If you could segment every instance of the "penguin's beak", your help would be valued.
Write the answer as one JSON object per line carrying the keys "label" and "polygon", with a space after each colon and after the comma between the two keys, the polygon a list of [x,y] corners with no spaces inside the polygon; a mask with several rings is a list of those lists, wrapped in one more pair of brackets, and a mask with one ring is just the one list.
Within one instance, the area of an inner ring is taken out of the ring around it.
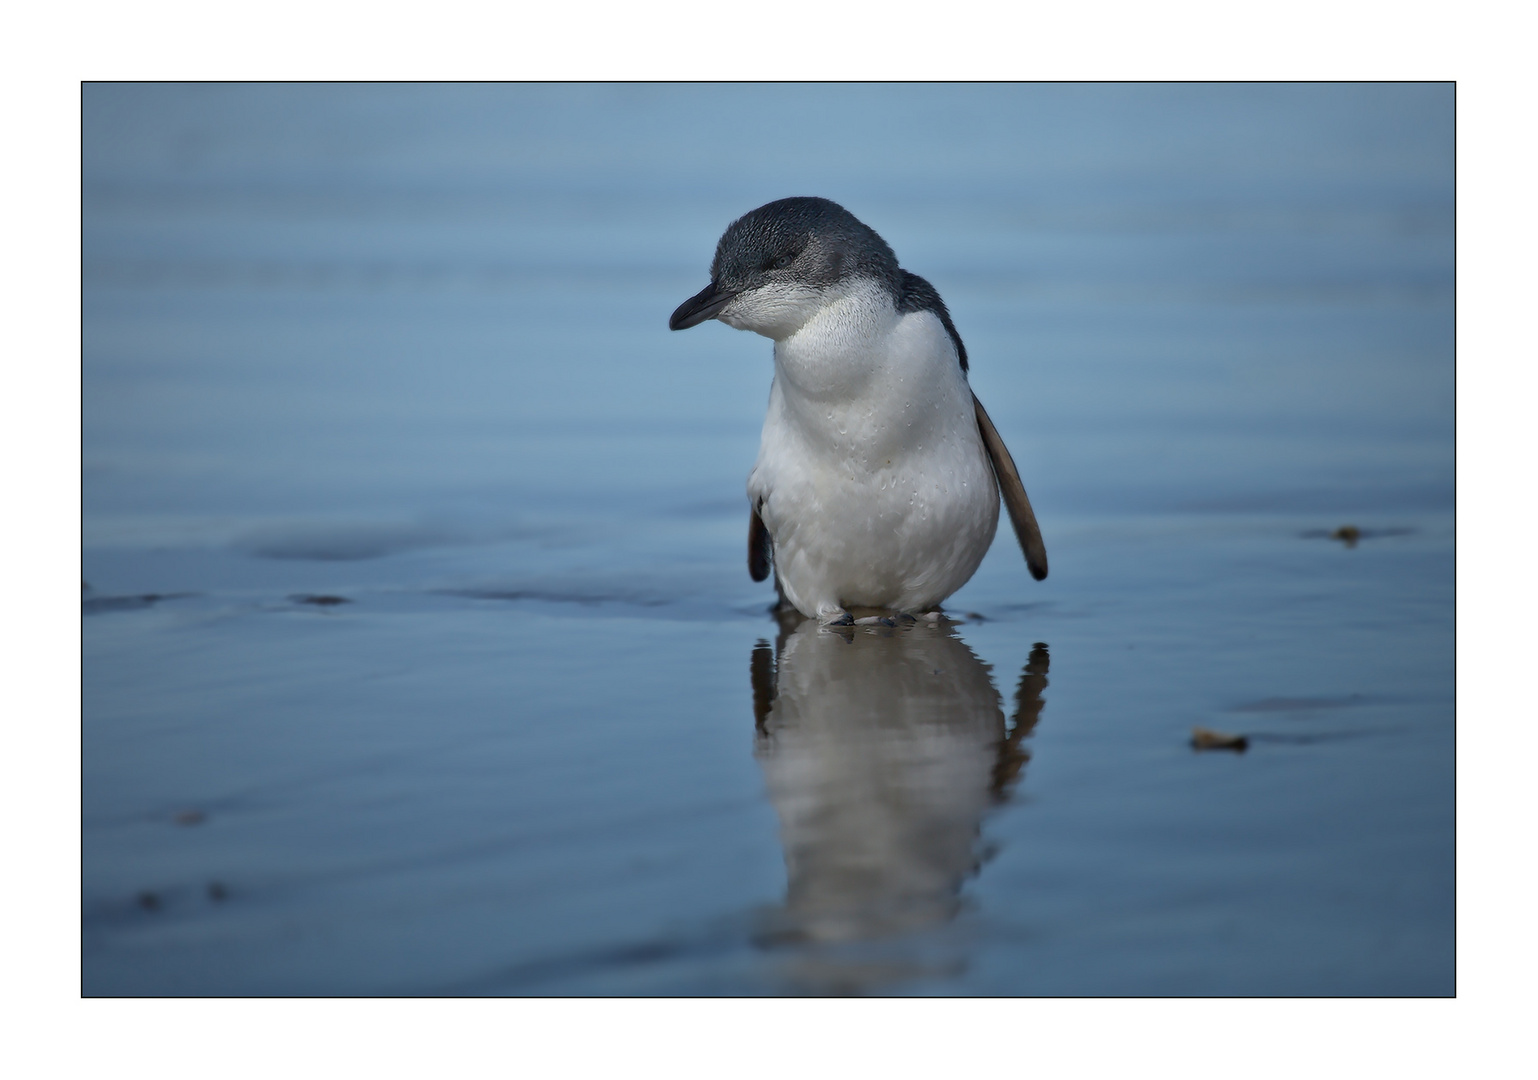
{"label": "penguin's beak", "polygon": [[669,328],[676,331],[689,328],[711,319],[735,297],[736,293],[722,289],[713,282],[703,290],[687,300],[676,309],[669,320]]}

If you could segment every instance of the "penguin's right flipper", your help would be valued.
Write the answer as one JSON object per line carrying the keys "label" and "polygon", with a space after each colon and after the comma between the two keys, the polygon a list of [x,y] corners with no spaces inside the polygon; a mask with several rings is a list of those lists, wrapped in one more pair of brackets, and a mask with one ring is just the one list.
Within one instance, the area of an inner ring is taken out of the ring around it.
{"label": "penguin's right flipper", "polygon": [[980,432],[995,473],[1003,500],[1031,575],[1037,580],[1043,580],[1048,574],[1047,556],[1043,539],[1032,508],[1012,458],[988,415],[974,393],[975,410]]}

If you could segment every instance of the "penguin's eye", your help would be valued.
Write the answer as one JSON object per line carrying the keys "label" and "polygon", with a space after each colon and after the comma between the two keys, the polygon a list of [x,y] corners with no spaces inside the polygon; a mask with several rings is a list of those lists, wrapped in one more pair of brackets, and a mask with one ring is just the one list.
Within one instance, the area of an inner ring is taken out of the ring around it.
{"label": "penguin's eye", "polygon": [[783,269],[791,265],[794,260],[794,256],[789,254],[782,254],[765,264],[765,269],[774,270]]}

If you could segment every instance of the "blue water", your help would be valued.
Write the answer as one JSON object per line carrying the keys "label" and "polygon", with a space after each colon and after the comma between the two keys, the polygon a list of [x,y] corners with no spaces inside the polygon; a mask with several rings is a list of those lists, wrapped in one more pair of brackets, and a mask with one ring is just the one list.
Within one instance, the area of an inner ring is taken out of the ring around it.
{"label": "blue water", "polygon": [[[1451,86],[88,86],[84,90],[83,991],[94,994],[1451,994],[1453,985],[1453,106]],[[972,382],[1020,464],[1052,557],[1048,581],[1032,582],[1007,527],[942,626],[836,635],[778,625],[745,568],[745,493],[771,374],[769,342],[716,324],[673,335],[666,316],[703,285],[716,237],[735,215],[791,193],[834,197],[875,228],[944,295],[972,358]],[[1246,752],[1192,750],[1194,725],[1248,736]]]}

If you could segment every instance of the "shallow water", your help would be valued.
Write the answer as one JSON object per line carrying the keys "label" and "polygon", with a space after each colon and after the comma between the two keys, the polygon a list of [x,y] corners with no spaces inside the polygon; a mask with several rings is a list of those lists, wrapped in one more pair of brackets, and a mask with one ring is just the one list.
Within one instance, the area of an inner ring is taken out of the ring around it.
{"label": "shallow water", "polygon": [[[758,994],[1450,994],[1453,989],[1452,93],[1449,87],[86,87],[84,98],[83,990],[88,994]],[[715,324],[670,335],[667,314],[703,284],[714,241],[730,218],[771,198],[808,192],[838,198],[944,294],[973,358],[973,382],[1019,462],[1051,552],[1052,577],[1033,583],[1007,530],[941,625],[836,633],[779,625],[745,570],[745,495],[770,373],[768,342]],[[1192,750],[1194,725],[1248,736],[1245,752]]]}

